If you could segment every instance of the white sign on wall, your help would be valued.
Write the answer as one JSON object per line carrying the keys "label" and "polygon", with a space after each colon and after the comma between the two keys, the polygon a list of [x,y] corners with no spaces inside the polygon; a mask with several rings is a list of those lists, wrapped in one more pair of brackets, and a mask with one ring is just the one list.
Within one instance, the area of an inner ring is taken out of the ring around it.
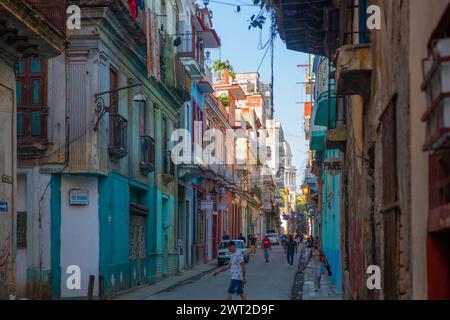
{"label": "white sign on wall", "polygon": [[341,159],[335,158],[330,158],[325,160],[323,166],[324,166],[324,170],[328,175],[333,176],[339,175],[342,171],[343,167],[343,163]]}
{"label": "white sign on wall", "polygon": [[203,210],[213,210],[214,204],[213,200],[202,200],[200,205],[200,209]]}
{"label": "white sign on wall", "polygon": [[88,190],[76,189],[71,189],[69,192],[69,204],[74,206],[77,205],[81,206],[85,205],[89,205],[89,192]]}

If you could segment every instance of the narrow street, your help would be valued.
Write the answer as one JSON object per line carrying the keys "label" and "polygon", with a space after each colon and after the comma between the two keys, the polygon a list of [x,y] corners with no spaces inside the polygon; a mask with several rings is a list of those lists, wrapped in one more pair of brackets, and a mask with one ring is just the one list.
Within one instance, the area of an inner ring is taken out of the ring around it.
{"label": "narrow street", "polygon": [[[217,301],[225,300],[228,292],[242,292],[243,252],[247,266],[245,293],[249,300],[315,300],[450,300],[450,0],[248,0],[0,0],[0,300],[155,300],[172,300]],[[231,259],[232,271],[213,276],[220,267],[217,259]],[[293,265],[289,265],[283,246],[291,253],[300,242]],[[247,246],[259,248],[248,262]],[[274,246],[267,263],[262,249]]]}
{"label": "narrow street", "polygon": [[[265,262],[262,250],[260,248],[256,255],[251,257],[248,265],[247,274],[247,284],[244,290],[250,300],[287,300],[291,299],[291,291],[296,271],[297,271],[299,260],[299,254],[295,255],[294,267],[289,267],[282,247],[274,247],[272,250],[269,263]],[[194,300],[224,300],[229,283],[229,272],[224,272],[216,277],[212,276],[212,272],[203,276],[199,279],[191,280],[185,282],[176,287],[148,297],[147,300],[183,300],[187,299]]]}

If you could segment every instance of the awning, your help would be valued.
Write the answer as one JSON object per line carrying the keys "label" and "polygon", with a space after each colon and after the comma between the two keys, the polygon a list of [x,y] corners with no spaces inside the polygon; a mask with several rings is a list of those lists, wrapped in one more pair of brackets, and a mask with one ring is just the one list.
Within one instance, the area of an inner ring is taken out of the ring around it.
{"label": "awning", "polygon": [[[333,93],[330,98],[328,92],[324,92],[318,99],[316,107],[316,112],[314,122],[315,125],[330,128],[336,127],[337,118],[336,97]],[[329,109],[330,111],[330,118],[329,115]]]}
{"label": "awning", "polygon": [[214,29],[207,29],[199,33],[199,37],[203,40],[204,48],[218,48],[221,46],[221,42],[219,37]]}
{"label": "awning", "polygon": [[311,135],[310,148],[310,150],[316,151],[320,151],[325,150],[325,136],[326,132],[324,131],[313,131]]}

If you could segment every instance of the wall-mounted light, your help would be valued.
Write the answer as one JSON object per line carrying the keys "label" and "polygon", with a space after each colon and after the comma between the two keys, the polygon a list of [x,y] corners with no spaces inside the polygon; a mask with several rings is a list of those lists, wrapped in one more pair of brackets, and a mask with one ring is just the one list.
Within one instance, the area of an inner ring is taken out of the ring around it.
{"label": "wall-mounted light", "polygon": [[303,184],[301,187],[303,195],[306,196],[308,196],[310,192],[310,188],[308,184]]}
{"label": "wall-mounted light", "polygon": [[145,96],[142,90],[142,84],[140,83],[123,87],[107,91],[101,92],[95,95],[95,102],[96,106],[95,110],[98,115],[94,128],[94,132],[98,130],[99,123],[100,121],[106,113],[110,113],[112,110],[112,106],[118,101],[118,96],[113,98],[115,99],[111,101],[107,106],[104,97],[106,95],[110,95],[114,93],[117,93],[121,91],[136,87],[139,87],[139,91],[133,98],[133,102],[145,102],[146,100]]}

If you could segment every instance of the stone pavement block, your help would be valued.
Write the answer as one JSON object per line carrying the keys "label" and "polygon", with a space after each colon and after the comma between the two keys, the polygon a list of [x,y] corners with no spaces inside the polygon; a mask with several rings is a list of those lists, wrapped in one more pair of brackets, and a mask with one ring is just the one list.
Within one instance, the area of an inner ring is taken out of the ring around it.
{"label": "stone pavement block", "polygon": [[307,266],[304,270],[304,274],[303,291],[302,300],[341,300],[342,298],[336,291],[334,286],[330,280],[327,273],[322,273],[320,287],[317,291],[315,287],[314,275],[314,271],[312,267]]}

